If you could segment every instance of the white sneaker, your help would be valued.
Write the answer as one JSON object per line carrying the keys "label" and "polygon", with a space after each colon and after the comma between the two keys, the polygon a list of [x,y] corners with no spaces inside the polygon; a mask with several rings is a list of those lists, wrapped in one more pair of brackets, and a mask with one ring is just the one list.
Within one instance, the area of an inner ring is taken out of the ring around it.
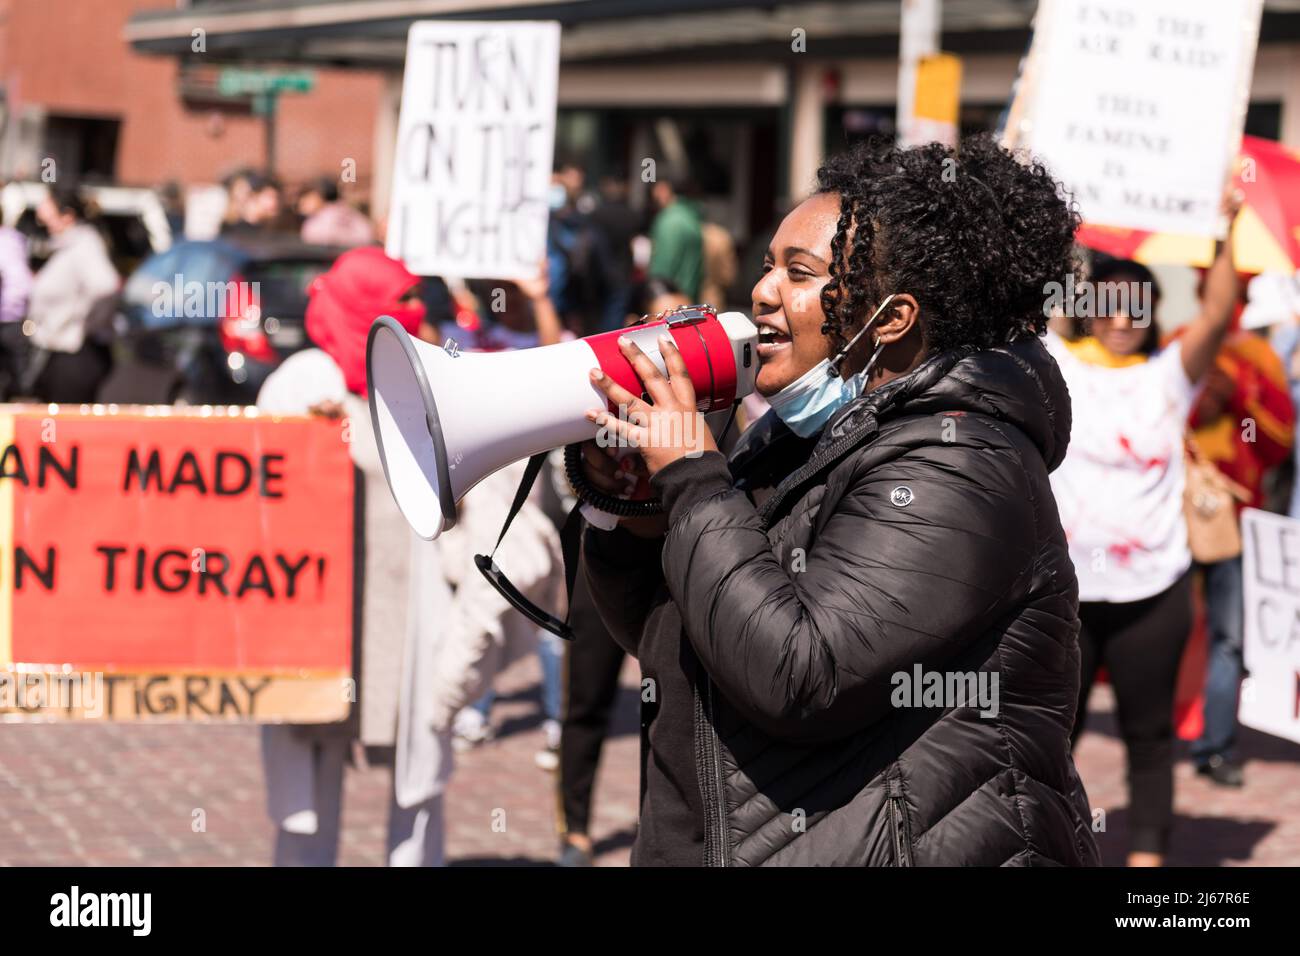
{"label": "white sneaker", "polygon": [[544,771],[553,772],[559,769],[559,755],[558,750],[552,750],[546,749],[537,751],[534,757],[536,765]]}
{"label": "white sneaker", "polygon": [[539,750],[535,755],[534,759],[538,767],[546,771],[556,771],[559,766],[559,751],[561,732],[561,724],[552,718],[544,721],[542,728],[545,745],[545,749]]}
{"label": "white sneaker", "polygon": [[494,732],[489,722],[485,720],[480,712],[471,707],[466,707],[457,713],[453,723],[453,749],[457,752],[465,752],[494,739]]}

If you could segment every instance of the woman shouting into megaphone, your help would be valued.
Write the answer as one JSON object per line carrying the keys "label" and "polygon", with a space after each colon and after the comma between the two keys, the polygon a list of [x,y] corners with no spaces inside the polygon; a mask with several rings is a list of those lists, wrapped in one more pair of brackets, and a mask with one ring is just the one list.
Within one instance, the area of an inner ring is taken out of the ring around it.
{"label": "woman shouting into megaphone", "polygon": [[[955,152],[936,145],[910,151],[862,146],[822,167],[817,190],[781,222],[752,295],[761,364],[756,384],[773,409],[745,433],[728,461],[704,429],[681,426],[695,411],[695,391],[672,341],[661,343],[667,377],[629,341],[622,347],[646,386],[643,400],[595,370],[592,380],[626,415],[590,412],[611,442],[636,445],[666,514],[585,533],[583,566],[603,621],[643,666],[642,816],[632,860],[639,865],[1095,865],[1098,861],[1086,798],[1069,753],[1079,679],[1076,583],[1047,476],[1065,455],[1070,426],[1069,395],[1044,345],[1044,286],[1073,274],[1072,240],[1078,220],[1041,164],[1023,163],[984,138]],[[583,449],[587,475],[602,490],[623,490],[618,461],[594,441]]]}

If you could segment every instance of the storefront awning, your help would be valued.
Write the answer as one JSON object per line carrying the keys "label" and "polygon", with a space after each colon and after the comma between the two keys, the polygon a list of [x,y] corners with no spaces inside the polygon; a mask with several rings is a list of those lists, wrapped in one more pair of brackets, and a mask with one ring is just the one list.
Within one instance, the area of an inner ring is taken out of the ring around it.
{"label": "storefront awning", "polygon": [[[693,58],[727,60],[790,56],[793,30],[804,29],[809,56],[895,56],[898,42],[899,8],[898,0],[823,0],[813,3],[764,3],[759,0],[402,0],[277,0],[268,3],[243,0],[196,0],[189,7],[137,13],[125,27],[125,38],[138,52],[182,56],[192,55],[201,36],[206,55],[224,60],[254,60],[365,68],[399,67],[404,57],[406,32],[413,21],[424,19],[549,19],[563,23],[562,58],[567,62]],[[956,50],[1012,51],[1024,49],[1033,4],[1017,0],[965,0],[944,6],[944,48]]]}

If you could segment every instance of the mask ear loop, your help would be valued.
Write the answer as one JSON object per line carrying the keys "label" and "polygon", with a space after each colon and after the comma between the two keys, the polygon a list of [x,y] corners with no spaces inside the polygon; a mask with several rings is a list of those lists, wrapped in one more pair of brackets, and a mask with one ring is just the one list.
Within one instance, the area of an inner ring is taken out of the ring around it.
{"label": "mask ear loop", "polygon": [[[840,373],[839,368],[841,364],[863,334],[867,332],[898,294],[890,294],[882,302],[878,308],[863,326],[833,358],[828,367],[828,377],[838,377]],[[868,377],[886,346],[884,342],[878,344],[872,356],[864,370],[864,375]]]}

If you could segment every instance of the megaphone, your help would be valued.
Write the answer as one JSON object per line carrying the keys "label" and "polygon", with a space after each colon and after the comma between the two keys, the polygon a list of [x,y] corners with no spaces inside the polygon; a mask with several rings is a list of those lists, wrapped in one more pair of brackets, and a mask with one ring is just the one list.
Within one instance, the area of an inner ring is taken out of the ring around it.
{"label": "megaphone", "polygon": [[682,354],[697,394],[699,412],[723,410],[753,391],[757,368],[757,327],[739,311],[718,315],[710,306],[691,306],[661,315],[640,325],[552,345],[516,351],[474,353],[431,344],[410,335],[390,316],[378,317],[370,330],[367,348],[367,370],[372,421],[387,481],[401,513],[419,536],[429,541],[456,524],[458,502],[480,480],[509,464],[555,448],[595,438],[600,429],[584,417],[588,409],[609,403],[589,379],[589,370],[597,367],[634,394],[643,394],[643,385],[616,343],[621,335],[630,338],[665,373],[657,338],[667,331]]}

